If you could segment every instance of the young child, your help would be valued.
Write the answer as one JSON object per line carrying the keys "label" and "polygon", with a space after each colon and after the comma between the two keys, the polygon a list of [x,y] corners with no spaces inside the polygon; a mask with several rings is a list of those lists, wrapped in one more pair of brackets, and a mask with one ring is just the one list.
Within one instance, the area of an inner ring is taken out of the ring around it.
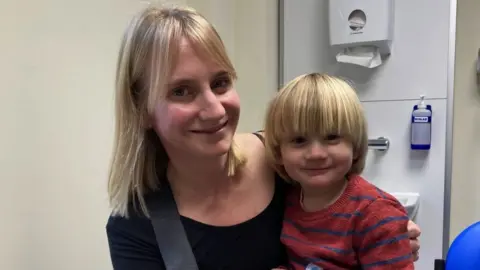
{"label": "young child", "polygon": [[407,234],[408,217],[404,208],[394,197],[371,184],[360,176],[364,168],[368,145],[367,128],[362,106],[354,90],[351,86],[341,79],[326,75],[314,73],[300,76],[290,82],[278,93],[269,106],[265,124],[265,139],[267,155],[279,174],[297,184],[287,199],[282,236],[282,241],[286,246],[289,257],[290,269],[393,269],[397,270],[414,269],[413,258]]}

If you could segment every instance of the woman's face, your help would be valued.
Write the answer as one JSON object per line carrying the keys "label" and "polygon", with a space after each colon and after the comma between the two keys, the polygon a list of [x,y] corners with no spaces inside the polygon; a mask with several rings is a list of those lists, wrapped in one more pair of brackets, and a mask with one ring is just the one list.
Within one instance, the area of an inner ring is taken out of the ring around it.
{"label": "woman's face", "polygon": [[188,40],[184,39],[180,45],[177,63],[174,68],[168,82],[166,97],[158,102],[154,111],[152,125],[169,155],[205,158],[225,155],[231,146],[234,134],[238,123],[240,110],[239,97],[233,86],[233,83],[228,73],[212,60],[197,53]]}

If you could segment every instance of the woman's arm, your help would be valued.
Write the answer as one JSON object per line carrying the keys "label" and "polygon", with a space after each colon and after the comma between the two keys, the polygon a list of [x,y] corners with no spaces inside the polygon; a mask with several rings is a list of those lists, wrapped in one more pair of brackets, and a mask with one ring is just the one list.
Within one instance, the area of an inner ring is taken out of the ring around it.
{"label": "woman's arm", "polygon": [[113,269],[118,270],[130,270],[134,269],[151,270],[165,270],[165,268],[155,239],[156,239],[150,222],[147,218],[132,217],[128,219],[120,217],[110,217],[106,227],[108,241]]}

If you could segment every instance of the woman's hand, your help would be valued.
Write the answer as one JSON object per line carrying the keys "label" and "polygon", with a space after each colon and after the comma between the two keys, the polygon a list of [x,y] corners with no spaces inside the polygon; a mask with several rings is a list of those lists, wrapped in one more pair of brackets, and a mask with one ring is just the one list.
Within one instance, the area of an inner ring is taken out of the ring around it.
{"label": "woman's hand", "polygon": [[414,261],[417,261],[419,259],[419,255],[420,243],[418,239],[418,238],[421,234],[421,231],[419,226],[413,222],[414,221],[409,220],[407,227],[409,239],[410,239],[410,244],[414,258]]}

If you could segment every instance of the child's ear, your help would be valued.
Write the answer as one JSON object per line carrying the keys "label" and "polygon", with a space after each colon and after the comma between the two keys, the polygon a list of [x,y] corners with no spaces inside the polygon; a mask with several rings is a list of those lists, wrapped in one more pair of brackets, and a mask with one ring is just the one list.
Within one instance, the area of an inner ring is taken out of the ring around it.
{"label": "child's ear", "polygon": [[[353,161],[354,162],[358,161],[362,155],[363,152],[361,151],[355,151],[354,149],[352,157]],[[367,154],[366,152],[365,155]],[[368,149],[367,150],[368,152]]]}

